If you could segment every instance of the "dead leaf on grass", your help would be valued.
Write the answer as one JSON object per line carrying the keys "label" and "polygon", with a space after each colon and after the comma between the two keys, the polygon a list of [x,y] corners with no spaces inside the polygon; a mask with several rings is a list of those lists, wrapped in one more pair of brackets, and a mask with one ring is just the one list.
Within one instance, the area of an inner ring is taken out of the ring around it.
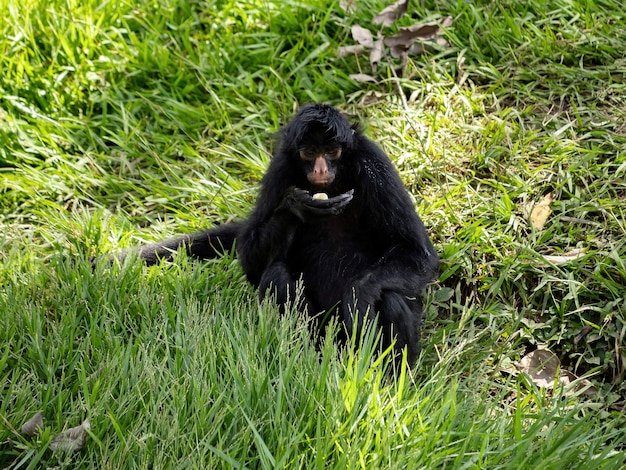
{"label": "dead leaf on grass", "polygon": [[440,28],[438,23],[434,22],[435,23],[418,24],[407,27],[400,28],[398,33],[385,39],[385,44],[390,47],[395,46],[402,46],[408,48],[415,40],[420,39],[425,40],[433,38],[435,34],[439,32]]}
{"label": "dead leaf on grass", "polygon": [[24,435],[28,437],[32,437],[36,434],[44,429],[43,418],[42,412],[39,411],[27,421],[23,424],[21,430]]}
{"label": "dead leaf on grass", "polygon": [[367,29],[358,25],[354,25],[351,30],[352,35],[353,39],[359,43],[367,48],[374,48],[374,38],[371,32]]}
{"label": "dead leaf on grass", "polygon": [[548,349],[537,349],[521,358],[516,365],[519,371],[528,375],[535,385],[541,388],[552,389],[556,383],[564,387],[564,394],[569,395],[577,394],[592,395],[597,394],[597,390],[588,379],[581,379],[571,372],[561,368],[561,363],[557,356]]}
{"label": "dead leaf on grass", "polygon": [[359,44],[357,45],[341,46],[338,50],[337,54],[338,58],[345,58],[352,55],[357,55],[365,53],[367,49],[364,45]]}
{"label": "dead leaf on grass", "polygon": [[339,48],[338,55],[341,58],[348,56],[348,55],[361,53],[369,50],[370,63],[374,72],[382,57],[384,46],[380,33],[376,40],[369,30],[358,25],[354,25],[351,30],[353,39],[359,43],[357,46],[346,46]]}
{"label": "dead leaf on grass", "polygon": [[425,49],[421,43],[416,43],[416,41],[433,41],[439,45],[448,45],[447,41],[443,38],[437,37],[442,33],[442,29],[451,25],[453,20],[452,17],[446,17],[440,22],[434,22],[412,25],[412,26],[400,28],[398,33],[392,36],[387,37],[384,41],[386,46],[388,46],[393,57],[400,58],[410,51],[415,54],[423,53]]}
{"label": "dead leaf on grass", "polygon": [[377,82],[376,78],[370,75],[362,73],[358,73],[360,74],[353,74],[349,75],[350,78],[358,82],[376,83]]}
{"label": "dead leaf on grass", "polygon": [[376,71],[377,66],[382,58],[384,45],[382,39],[377,39],[379,40],[375,41],[373,47],[370,52],[370,63],[374,72]]}
{"label": "dead leaf on grass", "polygon": [[391,26],[395,21],[403,16],[406,12],[408,8],[409,0],[400,0],[395,3],[385,8],[381,11],[373,18],[372,23],[376,25],[381,24],[386,27]]}
{"label": "dead leaf on grass", "polygon": [[[384,54],[384,47],[388,47],[392,57],[402,60],[402,71],[404,71],[408,62],[408,54],[418,55],[430,48],[443,47],[448,47],[449,43],[440,36],[442,29],[451,25],[453,21],[452,17],[448,16],[437,22],[418,24],[407,27],[400,28],[398,33],[386,38],[380,30],[375,38],[370,30],[357,24],[351,27],[352,38],[359,44],[339,47],[337,55],[340,59],[369,52],[370,63],[374,73]],[[406,13],[409,0],[397,1],[382,11],[373,20],[373,24],[381,24],[388,27],[397,19]]]}
{"label": "dead leaf on grass", "polygon": [[517,365],[518,369],[522,372],[528,375],[531,379],[538,387],[552,389],[560,367],[560,362],[557,356],[547,349],[537,349],[521,358]]}
{"label": "dead leaf on grass", "polygon": [[366,107],[377,103],[386,98],[388,94],[372,90],[368,92],[360,99],[359,104],[362,107]]}
{"label": "dead leaf on grass", "polygon": [[50,448],[53,451],[59,450],[64,451],[74,451],[82,449],[85,445],[88,434],[87,432],[91,427],[89,420],[85,420],[81,425],[65,430],[51,441]]}
{"label": "dead leaf on grass", "polygon": [[552,264],[557,265],[565,264],[572,261],[577,259],[585,255],[585,251],[584,247],[579,249],[574,249],[562,255],[543,255],[544,259]]}
{"label": "dead leaf on grass", "polygon": [[552,212],[550,206],[554,198],[552,193],[547,193],[538,204],[534,206],[531,213],[530,220],[532,225],[535,230],[542,231],[548,218]]}
{"label": "dead leaf on grass", "polygon": [[356,0],[341,0],[340,3],[340,8],[342,8],[345,12],[349,13],[353,13],[356,9]]}
{"label": "dead leaf on grass", "polygon": [[450,47],[450,43],[446,39],[442,37],[435,37],[433,40],[425,41],[415,42],[409,49],[407,54],[415,56],[424,54],[425,52],[433,50],[437,48],[435,47],[446,48]]}
{"label": "dead leaf on grass", "polygon": [[589,396],[597,394],[597,389],[593,385],[591,381],[587,379],[583,379],[578,377],[574,374],[566,370],[562,370],[561,376],[559,378],[559,382],[563,385],[568,386],[575,382],[575,386],[565,390],[565,395],[571,395],[577,393]]}

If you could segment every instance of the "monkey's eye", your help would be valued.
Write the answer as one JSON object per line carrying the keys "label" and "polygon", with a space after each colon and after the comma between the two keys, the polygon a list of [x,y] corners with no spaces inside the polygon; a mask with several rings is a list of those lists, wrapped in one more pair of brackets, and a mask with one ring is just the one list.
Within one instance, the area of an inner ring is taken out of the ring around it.
{"label": "monkey's eye", "polygon": [[339,148],[332,149],[325,152],[325,157],[331,160],[335,160],[339,158],[340,158],[342,151],[341,147],[337,147]]}
{"label": "monkey's eye", "polygon": [[304,149],[299,151],[300,156],[302,160],[306,160],[308,161],[315,160],[316,156],[317,156],[315,151],[307,149]]}

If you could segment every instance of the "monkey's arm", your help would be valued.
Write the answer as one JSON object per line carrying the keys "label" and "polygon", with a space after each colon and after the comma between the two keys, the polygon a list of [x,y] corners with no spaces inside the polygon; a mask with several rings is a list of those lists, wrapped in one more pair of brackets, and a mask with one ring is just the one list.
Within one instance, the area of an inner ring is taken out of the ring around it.
{"label": "monkey's arm", "polygon": [[257,206],[257,210],[247,220],[238,240],[237,247],[239,260],[249,280],[253,285],[258,286],[265,270],[277,261],[284,260],[287,253],[290,248],[297,230],[303,222],[312,218],[337,215],[348,205],[354,195],[351,191],[329,199],[315,199],[306,191],[292,186],[286,192],[282,200],[273,211],[268,211],[261,205]]}
{"label": "monkey's arm", "polygon": [[416,213],[412,202],[389,158],[371,141],[364,139],[361,143],[360,154],[369,156],[360,160],[359,177],[356,181],[359,200],[356,207],[361,209],[358,218],[362,224],[360,231],[368,234],[368,238],[381,250],[376,255],[376,261],[357,275],[350,284],[350,288],[343,294],[342,313],[347,326],[351,328],[357,321],[357,329],[368,316],[372,317],[376,314],[374,307],[382,298],[386,292],[394,292],[406,297],[417,297],[428,283],[437,277],[439,266],[439,258],[422,221]]}

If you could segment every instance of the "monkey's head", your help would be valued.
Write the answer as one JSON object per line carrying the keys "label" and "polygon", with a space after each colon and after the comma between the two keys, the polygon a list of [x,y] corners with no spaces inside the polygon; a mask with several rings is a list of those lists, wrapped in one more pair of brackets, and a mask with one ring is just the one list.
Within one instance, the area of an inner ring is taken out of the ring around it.
{"label": "monkey's head", "polygon": [[291,158],[297,159],[304,169],[308,182],[315,188],[323,188],[332,184],[337,175],[337,170],[343,156],[353,148],[357,131],[337,109],[323,104],[314,104],[303,107],[288,125],[283,129],[282,136],[283,149],[287,151]]}

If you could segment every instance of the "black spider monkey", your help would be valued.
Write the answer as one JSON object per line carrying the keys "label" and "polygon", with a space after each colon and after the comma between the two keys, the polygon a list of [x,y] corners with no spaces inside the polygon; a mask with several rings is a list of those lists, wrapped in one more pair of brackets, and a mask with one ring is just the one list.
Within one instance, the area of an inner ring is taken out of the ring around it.
{"label": "black spider monkey", "polygon": [[[292,305],[311,315],[323,313],[337,315],[348,335],[372,321],[382,333],[382,347],[387,347],[395,340],[396,358],[405,347],[409,364],[415,362],[419,349],[418,340],[422,309],[419,293],[438,274],[439,258],[390,159],[376,144],[364,136],[358,125],[351,125],[336,108],[322,104],[304,106],[281,131],[281,141],[263,179],[260,193],[254,210],[248,219],[142,247],[138,253],[149,265],[171,257],[173,252],[183,246],[189,254],[202,259],[212,258],[229,251],[235,246],[239,260],[248,280],[257,288],[262,299],[270,294],[283,309]],[[302,295],[296,296],[298,281],[303,285]]]}

